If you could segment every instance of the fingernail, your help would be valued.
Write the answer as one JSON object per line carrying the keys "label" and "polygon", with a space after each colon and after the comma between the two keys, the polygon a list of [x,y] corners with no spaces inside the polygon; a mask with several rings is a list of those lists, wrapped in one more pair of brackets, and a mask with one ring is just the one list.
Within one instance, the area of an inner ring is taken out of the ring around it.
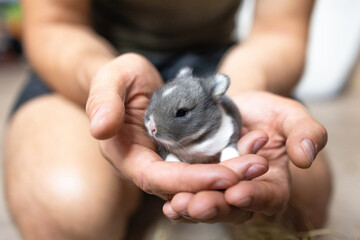
{"label": "fingernail", "polygon": [[267,172],[266,166],[265,168],[264,166],[257,164],[253,164],[255,165],[250,166],[246,172],[245,174],[245,178],[248,180],[250,180],[259,176]]}
{"label": "fingernail", "polygon": [[256,153],[266,144],[267,140],[268,139],[260,139],[258,140],[257,140],[253,146],[252,151],[252,153]]}
{"label": "fingernail", "polygon": [[246,197],[244,198],[239,200],[236,204],[237,207],[248,207],[250,206],[252,201],[251,197]]}
{"label": "fingernail", "polygon": [[191,218],[187,211],[183,211],[185,212],[181,212],[180,215],[185,218]]}
{"label": "fingernail", "polygon": [[226,189],[233,185],[230,181],[226,180],[219,180],[215,182],[212,186],[212,190],[221,190]]}
{"label": "fingernail", "polygon": [[300,144],[310,163],[312,163],[314,161],[316,153],[316,149],[314,143],[309,139],[303,139]]}
{"label": "fingernail", "polygon": [[197,223],[193,221],[195,220],[191,217],[190,216],[187,212],[183,213],[180,213],[181,217],[182,217],[190,221],[189,223]]}
{"label": "fingernail", "polygon": [[218,212],[216,208],[212,208],[210,209],[199,216],[198,218],[202,219],[206,219],[209,220],[215,218],[217,216]]}
{"label": "fingernail", "polygon": [[104,120],[106,116],[110,111],[109,109],[105,107],[101,107],[95,114],[92,119],[90,125],[91,128],[97,127],[101,125]]}

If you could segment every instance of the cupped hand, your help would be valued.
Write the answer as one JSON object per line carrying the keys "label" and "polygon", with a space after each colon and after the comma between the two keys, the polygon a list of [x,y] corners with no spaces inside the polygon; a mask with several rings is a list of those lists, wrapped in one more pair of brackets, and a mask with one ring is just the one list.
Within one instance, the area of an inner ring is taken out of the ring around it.
{"label": "cupped hand", "polygon": [[116,135],[122,127],[125,121],[126,111],[128,110],[135,114],[142,110],[147,105],[152,94],[162,83],[161,76],[149,61],[143,57],[139,55],[131,53],[126,53],[114,59],[99,69],[97,73],[93,78],[91,82],[89,95],[86,106],[86,111],[90,119],[90,129],[93,136],[98,139],[108,139]]}
{"label": "cupped hand", "polygon": [[[252,144],[244,143],[244,137],[239,140],[239,146],[243,153],[259,150],[257,154],[267,159],[269,163],[269,169],[265,174],[248,181],[240,181],[235,185],[230,187],[223,192],[215,191],[201,191],[197,193],[180,193],[175,195],[173,199],[164,205],[163,212],[170,220],[185,222],[214,222],[221,221],[235,223],[240,223],[250,219],[252,213],[259,213],[267,215],[275,214],[287,207],[291,191],[289,164],[289,160],[298,167],[303,168],[310,167],[318,152],[325,146],[327,139],[327,133],[324,127],[315,120],[311,116],[301,104],[293,100],[262,92],[248,92],[233,98],[242,113],[244,128],[251,133],[255,131],[264,131],[265,137],[257,136],[246,137],[250,139],[259,139]],[[231,164],[239,158],[226,161],[222,163],[238,174],[241,180],[241,175]],[[267,143],[265,135],[269,137]]]}
{"label": "cupped hand", "polygon": [[[180,192],[197,192],[203,190],[211,190],[226,189],[236,184],[239,180],[237,174],[228,167],[216,164],[199,164],[173,163],[165,162],[156,154],[154,145],[148,136],[144,126],[143,116],[152,94],[162,83],[161,77],[155,68],[144,57],[134,54],[124,54],[102,67],[92,81],[86,109],[91,121],[90,126],[92,135],[100,140],[100,147],[103,155],[117,170],[119,175],[134,182],[140,188],[146,192],[157,195],[167,200],[172,198],[173,194]],[[238,167],[241,171],[245,171],[251,167],[254,162],[258,161],[258,156],[248,156],[249,164]],[[260,157],[265,168],[267,168],[267,162]],[[253,170],[252,175],[257,174]]]}
{"label": "cupped hand", "polygon": [[[164,214],[171,220],[177,222],[185,222],[189,223],[196,222],[205,222],[209,223],[218,222],[241,223],[251,218],[253,213],[233,206],[226,202],[225,195],[225,191],[215,191],[205,190],[194,193],[186,192],[177,193],[170,202],[169,200],[164,204],[163,209]],[[219,164],[232,170],[237,175],[239,182],[251,180],[264,174],[268,171],[268,163],[263,157],[254,154],[268,142],[268,135],[263,131],[255,130],[253,131],[249,131],[241,137],[237,144],[240,157],[227,160]]]}
{"label": "cupped hand", "polygon": [[234,99],[243,114],[244,126],[251,130],[256,129],[260,129],[266,132],[269,137],[269,142],[257,153],[269,160],[269,171],[265,174],[257,178],[250,182],[240,182],[236,185],[226,190],[225,195],[227,202],[233,206],[252,211],[262,213],[268,215],[272,215],[287,207],[291,191],[289,164],[289,160],[296,166],[300,168],[307,168],[311,166],[317,154],[325,145],[327,141],[327,132],[325,128],[311,116],[304,106],[295,100],[290,99],[263,92],[249,92],[238,96]]}

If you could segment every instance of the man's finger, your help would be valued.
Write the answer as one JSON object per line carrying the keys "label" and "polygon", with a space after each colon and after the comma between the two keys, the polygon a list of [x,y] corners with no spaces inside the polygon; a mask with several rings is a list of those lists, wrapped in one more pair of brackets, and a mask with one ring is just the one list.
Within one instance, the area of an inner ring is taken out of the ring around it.
{"label": "man's finger", "polygon": [[125,108],[136,109],[145,109],[151,94],[162,84],[160,75],[150,62],[139,54],[128,53],[120,56],[109,63],[100,69],[92,80],[88,100],[86,107],[86,111],[91,121],[91,132],[94,137],[98,139],[106,139],[115,135],[121,128],[124,121]]}
{"label": "man's finger", "polygon": [[[210,223],[222,221],[223,222],[240,223],[244,222],[250,218],[252,214],[249,212],[234,208],[229,205],[226,201],[224,197],[224,193],[219,191],[203,191],[187,196],[181,193],[175,196],[171,202],[171,205],[174,211],[179,211],[179,212],[181,216],[187,219],[199,222],[205,222]],[[178,208],[179,204],[182,208],[186,208],[186,212]]]}
{"label": "man's finger", "polygon": [[[110,155],[105,157],[112,160],[112,163],[125,177],[130,179],[143,190],[149,193],[155,194],[163,197],[169,194],[175,194],[179,192],[196,192],[202,190],[214,190],[225,189],[237,183],[239,179],[232,170],[224,166],[217,164],[190,164],[184,163],[166,162],[159,157],[152,149],[139,144],[126,145],[120,144],[113,139],[103,140],[103,151]],[[121,159],[113,156],[122,156]],[[126,135],[129,139],[132,136]],[[137,134],[135,132],[133,136]]]}
{"label": "man's finger", "polygon": [[279,211],[287,205],[290,196],[289,181],[289,177],[282,171],[275,169],[270,168],[269,172],[263,177],[250,181],[241,181],[236,185],[230,188],[225,191],[225,199],[229,204],[242,209],[250,211],[260,212],[268,215],[272,215]]}
{"label": "man's finger", "polygon": [[255,130],[248,132],[241,137],[238,142],[237,145],[238,150],[240,155],[250,154],[254,154],[256,153],[268,142],[269,138],[265,131],[259,130]]}
{"label": "man's finger", "polygon": [[104,68],[100,69],[99,71],[92,81],[88,100],[86,106],[86,111],[91,121],[90,126],[91,132],[94,137],[98,139],[106,139],[116,134],[121,127],[124,120],[125,109],[124,106],[125,94],[127,85],[133,77],[126,68],[113,64],[109,64]]}
{"label": "man's finger", "polygon": [[251,154],[252,155],[248,154],[249,155],[244,155],[236,158],[227,160],[221,163],[220,164],[229,168],[235,172],[236,173],[239,180],[250,180],[254,178],[258,177],[264,174],[268,171],[269,165],[267,160],[263,157],[259,155]]}
{"label": "man's finger", "polygon": [[193,197],[194,195],[194,193],[186,192],[182,192],[177,194],[176,194],[171,201],[171,208],[176,212],[182,215],[188,215],[187,210],[188,212],[188,207],[189,203]]}
{"label": "man's finger", "polygon": [[284,124],[284,133],[287,139],[286,146],[287,152],[291,160],[297,167],[304,168],[310,167],[316,156],[321,149],[326,145],[327,139],[327,132],[325,128],[318,122],[312,118],[302,106],[299,106],[299,108],[303,108],[303,114],[294,115],[290,115],[285,119]]}
{"label": "man's finger", "polygon": [[172,209],[170,200],[163,205],[163,212],[166,217],[172,221],[178,223],[198,223],[188,218],[183,217],[182,215]]}

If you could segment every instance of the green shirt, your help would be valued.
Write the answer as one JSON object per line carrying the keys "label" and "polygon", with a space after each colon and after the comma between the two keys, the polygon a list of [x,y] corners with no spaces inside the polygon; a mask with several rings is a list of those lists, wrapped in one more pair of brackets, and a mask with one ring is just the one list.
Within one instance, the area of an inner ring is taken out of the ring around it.
{"label": "green shirt", "polygon": [[110,41],[116,47],[121,51],[156,52],[174,52],[186,49],[216,47],[230,44],[234,42],[233,30],[235,25],[235,16],[241,1],[239,0],[136,0],[92,0],[92,19],[95,30],[101,35]]}

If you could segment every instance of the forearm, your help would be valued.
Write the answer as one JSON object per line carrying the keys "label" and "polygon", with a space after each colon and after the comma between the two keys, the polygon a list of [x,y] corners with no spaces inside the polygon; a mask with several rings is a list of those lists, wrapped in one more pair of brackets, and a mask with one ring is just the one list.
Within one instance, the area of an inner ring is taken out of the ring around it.
{"label": "forearm", "polygon": [[85,104],[89,89],[89,84],[92,77],[100,67],[106,62],[114,58],[115,52],[107,42],[95,34],[90,28],[85,25],[54,22],[43,22],[34,24],[25,31],[25,37],[24,41],[27,55],[32,66],[52,88],[69,98],[81,104]]}
{"label": "forearm", "polygon": [[291,1],[281,0],[263,0],[257,2],[254,15],[254,19],[252,29],[248,38],[242,43],[233,48],[229,52],[224,58],[219,68],[219,71],[229,75],[232,80],[232,84],[229,90],[229,94],[234,94],[248,90],[264,90],[283,95],[289,95],[299,79],[301,75],[304,65],[308,32],[308,28],[313,4],[313,0],[295,0]]}
{"label": "forearm", "polygon": [[252,36],[242,44],[235,47],[225,56],[219,68],[219,71],[228,75],[233,80],[228,93],[231,95],[245,90],[264,90],[283,95],[289,95],[292,89],[296,84],[302,72],[305,58],[305,41],[289,34],[257,33]]}
{"label": "forearm", "polygon": [[332,188],[331,173],[324,153],[320,152],[311,168],[306,170],[298,168],[291,164],[290,168],[292,180],[292,192],[288,209],[287,210],[287,216],[295,225],[299,230],[304,230],[323,227],[326,222],[329,205],[331,198]]}
{"label": "forearm", "polygon": [[21,3],[24,16],[23,25],[24,33],[24,37],[23,41],[28,58],[32,66],[42,78],[49,85],[56,91],[81,104],[85,104],[89,90],[90,81],[99,68],[106,62],[113,58],[115,53],[110,44],[99,36],[91,29],[90,10],[90,0],[23,0]]}

